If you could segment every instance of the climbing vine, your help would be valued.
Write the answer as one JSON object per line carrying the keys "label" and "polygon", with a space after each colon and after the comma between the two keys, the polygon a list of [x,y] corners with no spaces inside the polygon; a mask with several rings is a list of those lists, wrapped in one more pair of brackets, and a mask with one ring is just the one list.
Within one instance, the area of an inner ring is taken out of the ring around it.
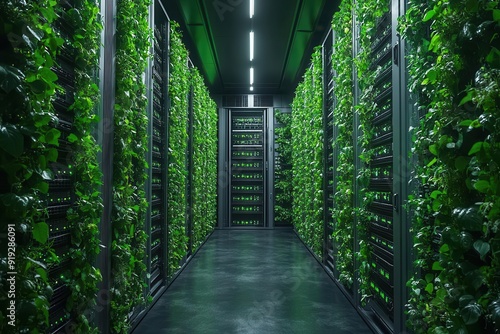
{"label": "climbing vine", "polygon": [[65,278],[65,283],[71,288],[71,294],[68,300],[67,307],[73,317],[68,329],[75,332],[93,333],[97,330],[90,320],[95,305],[97,286],[101,278],[100,272],[93,263],[99,252],[99,233],[98,228],[100,221],[102,209],[102,201],[100,195],[100,190],[102,176],[97,159],[99,148],[94,137],[95,125],[97,121],[96,106],[99,96],[99,90],[95,79],[99,58],[101,24],[99,18],[99,5],[95,0],[87,0],[79,3],[79,7],[75,7],[63,12],[62,19],[72,23],[75,29],[67,47],[72,47],[76,65],[75,72],[75,101],[70,108],[74,115],[73,129],[67,140],[71,145],[72,153],[67,162],[71,164],[72,176],[75,181],[75,205],[68,210],[67,217],[70,226],[72,247],[70,251],[71,264],[70,273]]}
{"label": "climbing vine", "polygon": [[336,179],[334,193],[334,205],[332,209],[332,215],[334,219],[334,226],[333,239],[336,245],[335,263],[339,272],[339,280],[347,289],[352,289],[354,278],[354,245],[353,232],[354,210],[353,206],[354,176],[353,119],[353,85],[352,70],[353,66],[352,45],[352,15],[353,5],[351,1],[341,1],[339,11],[335,13],[332,22],[332,28],[335,33],[335,50],[332,56],[333,66],[336,73],[335,82],[335,95],[338,102],[334,111],[334,123],[338,133],[333,143],[334,152],[338,152],[337,163],[334,172]]}
{"label": "climbing vine", "polygon": [[387,0],[369,0],[356,3],[355,12],[359,25],[359,50],[354,59],[360,96],[355,108],[358,116],[360,125],[358,129],[360,134],[357,139],[357,143],[361,149],[360,155],[361,165],[357,173],[358,191],[357,195],[360,199],[361,203],[360,207],[356,208],[357,222],[356,229],[360,247],[357,253],[359,276],[359,288],[362,303],[366,303],[366,298],[371,296],[369,284],[370,260],[371,249],[369,245],[368,234],[368,223],[377,220],[376,215],[371,214],[368,207],[375,198],[376,193],[368,190],[370,178],[374,173],[370,165],[371,160],[376,156],[377,150],[371,143],[374,137],[376,129],[372,122],[375,114],[380,113],[382,106],[375,104],[376,96],[382,92],[375,87],[375,80],[381,73],[387,70],[387,66],[392,66],[392,62],[387,62],[384,66],[372,67],[372,46],[374,42],[378,20],[389,11],[390,5]]}
{"label": "climbing vine", "polygon": [[290,224],[293,220],[292,210],[293,194],[292,156],[292,151],[291,140],[292,136],[291,131],[291,124],[292,116],[290,112],[286,113],[279,110],[275,110],[276,125],[275,128],[275,145],[277,146],[278,156],[275,168],[275,204],[274,208],[275,212],[275,221],[284,224]]}
{"label": "climbing vine", "polygon": [[217,124],[217,107],[214,101],[210,97],[208,91],[198,70],[195,68],[191,70],[191,82],[193,89],[193,161],[192,172],[193,182],[192,189],[193,205],[192,209],[193,215],[192,219],[193,223],[193,250],[200,246],[215,226],[217,218],[217,200],[216,196],[217,192]]}
{"label": "climbing vine", "polygon": [[147,204],[145,193],[146,172],[147,126],[148,122],[146,110],[147,106],[146,89],[143,76],[147,65],[152,34],[150,30],[148,21],[150,0],[122,0],[117,2],[116,99],[114,119],[113,196],[112,223],[112,276],[111,305],[111,324],[113,332],[122,333],[129,331],[131,313],[146,302],[143,290],[146,285],[145,249],[147,239],[144,226]]}
{"label": "climbing vine", "polygon": [[419,190],[409,200],[414,213],[413,231],[416,253],[416,273],[407,285],[412,289],[408,306],[408,325],[419,333],[491,333],[500,330],[500,288],[498,274],[500,267],[500,163],[499,124],[500,86],[500,9],[497,1],[444,2],[415,0],[410,2],[406,16],[401,23],[401,31],[410,44],[408,59],[411,90],[418,100],[419,127],[414,131],[414,144],[419,163],[415,180]]}
{"label": "climbing vine", "polygon": [[322,222],[323,216],[323,187],[322,175],[323,153],[323,135],[322,106],[323,102],[321,49],[317,47],[312,56],[311,66],[306,70],[303,81],[297,88],[295,97],[292,106],[292,116],[291,131],[292,135],[293,177],[293,222],[298,233],[311,248],[318,257],[322,257],[324,226]]}
{"label": "climbing vine", "polygon": [[[98,39],[101,27],[97,19],[98,7],[93,1],[84,1],[77,7],[68,7],[55,1],[33,1],[22,6],[4,2],[0,5],[2,13],[1,26],[2,51],[1,60],[1,93],[2,98],[0,171],[1,177],[1,212],[7,223],[2,228],[12,226],[15,230],[16,258],[15,268],[2,268],[2,286],[6,287],[4,273],[16,271],[16,320],[3,313],[7,306],[3,307],[0,317],[0,329],[4,332],[23,332],[38,333],[58,324],[49,322],[49,306],[53,288],[65,283],[70,289],[70,296],[65,306],[72,319],[69,328],[89,332],[95,331],[89,324],[86,314],[94,302],[96,285],[100,278],[99,271],[91,264],[98,251],[97,226],[100,216],[101,205],[99,194],[100,175],[96,160],[97,149],[92,134],[92,128],[96,121],[94,107],[98,94],[92,76],[97,64]],[[68,228],[71,232],[70,269],[63,272],[64,276],[54,276],[49,271],[68,259],[67,254],[56,255],[49,233],[47,205],[51,181],[56,180],[69,167],[72,171],[68,177],[74,182],[75,202],[66,213]],[[58,67],[64,49],[69,61],[76,63],[75,74],[75,101],[67,112],[73,119],[71,134],[65,134],[64,140],[70,151],[61,153],[61,132],[55,128],[60,121],[53,106],[57,96],[67,94],[59,84],[59,79],[54,69]],[[75,34],[71,36],[62,35],[60,20],[75,28]],[[80,59],[71,50],[79,50]]]}
{"label": "climbing vine", "polygon": [[[20,7],[3,1],[0,7],[3,14],[1,18],[2,57],[0,67],[0,94],[2,98],[0,120],[0,212],[3,222],[0,228],[2,233],[1,268],[0,282],[3,291],[14,291],[14,296],[6,294],[1,300],[0,329],[4,332],[16,332],[21,331],[37,333],[49,326],[49,303],[52,293],[52,289],[48,275],[48,264],[59,261],[48,242],[49,228],[45,220],[43,199],[49,191],[49,182],[53,175],[48,164],[56,161],[60,132],[52,126],[57,120],[51,101],[57,90],[57,76],[52,69],[57,51],[63,43],[62,39],[57,37],[51,26],[56,18],[56,3],[52,1],[33,1]],[[15,300],[15,310],[11,313],[9,299]],[[16,248],[8,254],[6,245]],[[14,277],[7,272],[18,272]],[[14,280],[13,286],[7,279]],[[11,238],[6,239],[9,231]],[[45,258],[44,254],[52,254]]]}
{"label": "climbing vine", "polygon": [[171,103],[169,113],[169,155],[168,178],[168,240],[169,250],[168,255],[169,275],[173,275],[181,267],[181,262],[187,253],[188,239],[186,229],[187,200],[186,196],[187,178],[187,159],[188,137],[187,129],[188,125],[188,113],[189,103],[188,96],[190,89],[190,72],[188,66],[188,53],[182,41],[178,23],[171,21],[170,60],[169,96]]}

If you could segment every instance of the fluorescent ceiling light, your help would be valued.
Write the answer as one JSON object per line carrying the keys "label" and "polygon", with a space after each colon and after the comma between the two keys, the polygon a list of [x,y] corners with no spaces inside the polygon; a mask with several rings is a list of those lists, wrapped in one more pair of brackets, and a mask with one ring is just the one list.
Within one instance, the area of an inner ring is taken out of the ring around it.
{"label": "fluorescent ceiling light", "polygon": [[254,33],[252,30],[250,33],[250,61],[252,61],[254,57]]}
{"label": "fluorescent ceiling light", "polygon": [[253,85],[254,81],[254,70],[252,66],[250,69],[250,85]]}
{"label": "fluorescent ceiling light", "polygon": [[252,85],[250,88],[250,91],[253,91],[254,89]]}
{"label": "fluorescent ceiling light", "polygon": [[252,18],[254,14],[254,0],[250,0],[250,18]]}

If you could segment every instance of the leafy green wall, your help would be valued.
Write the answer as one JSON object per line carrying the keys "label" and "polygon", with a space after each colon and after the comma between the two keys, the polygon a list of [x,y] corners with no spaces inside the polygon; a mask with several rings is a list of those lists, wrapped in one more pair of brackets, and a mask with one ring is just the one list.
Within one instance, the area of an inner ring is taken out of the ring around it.
{"label": "leafy green wall", "polygon": [[293,174],[292,165],[291,126],[292,116],[290,112],[285,112],[275,109],[275,144],[278,155],[275,167],[275,201],[274,206],[275,224],[286,225],[291,224],[293,220],[293,212],[292,208],[293,196]]}
{"label": "leafy green wall", "polygon": [[[92,262],[99,250],[97,235],[102,206],[99,190],[101,177],[97,161],[98,148],[92,135],[97,119],[94,109],[99,93],[93,77],[97,66],[101,25],[98,19],[98,4],[94,1],[81,1],[72,9],[63,8],[62,3],[46,0],[36,0],[21,5],[5,1],[1,2],[0,34],[2,49],[0,61],[0,94],[2,101],[0,108],[0,211],[4,224],[0,227],[2,234],[7,232],[7,224],[15,227],[16,256],[15,269],[7,267],[7,248],[2,247],[0,254],[2,266],[0,280],[2,287],[6,287],[6,272],[16,271],[16,315],[15,327],[8,327],[6,313],[8,299],[1,298],[0,331],[7,333],[11,331],[36,333],[45,331],[49,325],[49,302],[55,285],[64,283],[70,287],[70,295],[66,307],[68,312],[76,315],[69,327],[75,330],[89,333],[96,330],[88,323],[86,311],[93,306],[100,274]],[[50,181],[56,178],[68,166],[71,171],[75,203],[65,215],[71,232],[72,246],[67,254],[57,256],[49,236],[47,204]],[[63,49],[72,49],[77,65],[75,72],[75,99],[69,111],[74,119],[73,127],[70,134],[61,139],[62,133],[55,128],[58,118],[52,104],[58,95],[64,95],[63,89],[58,84],[58,78],[54,70]],[[49,271],[51,267],[69,259],[70,265],[59,278],[50,276]],[[61,18],[72,24],[75,34],[71,36],[62,36],[57,24]],[[7,240],[2,240],[2,245],[8,245]],[[59,150],[64,143],[65,151]]]}
{"label": "leafy green wall", "polygon": [[190,85],[190,72],[188,66],[188,53],[182,41],[178,24],[171,22],[171,28],[169,93],[171,102],[169,113],[169,146],[168,187],[168,257],[169,275],[173,275],[180,267],[182,259],[186,256],[188,247],[188,238],[186,230],[187,210],[187,199],[186,195],[188,170],[187,163],[188,135],[188,116]]}
{"label": "leafy green wall", "polygon": [[218,120],[217,107],[214,101],[210,98],[209,93],[198,70],[195,68],[191,70],[191,84],[193,88],[193,149],[192,154],[193,158],[192,175],[192,207],[193,251],[200,246],[215,227],[217,219],[217,175],[218,129]]}
{"label": "leafy green wall", "polygon": [[322,111],[323,98],[322,81],[322,70],[321,49],[317,48],[312,56],[312,64],[306,71],[304,78],[297,88],[292,105],[292,122],[291,120],[293,179],[293,224],[298,233],[311,248],[318,257],[322,257],[324,226],[322,221],[323,217],[323,191],[322,187],[323,157],[323,134]]}
{"label": "leafy green wall", "polygon": [[335,33],[335,39],[334,43],[335,51],[332,56],[334,70],[336,74],[334,92],[337,102],[333,117],[335,126],[337,130],[337,136],[334,140],[333,145],[334,152],[338,152],[334,174],[336,187],[334,191],[334,205],[331,209],[334,220],[334,227],[333,238],[335,245],[335,263],[339,272],[339,281],[350,290],[353,286],[354,280],[354,196],[354,153],[353,134],[354,130],[353,107],[353,54],[352,45],[353,41],[352,20],[353,3],[349,1],[342,1],[332,20],[332,28]]}
{"label": "leafy green wall", "polygon": [[414,212],[413,231],[416,254],[414,277],[408,282],[411,292],[408,308],[409,326],[419,333],[488,333],[500,330],[500,224],[500,108],[500,9],[497,1],[479,1],[447,2],[414,0],[409,3],[407,14],[402,22],[401,30],[409,45],[408,59],[411,91],[416,98],[420,124],[413,132],[415,152],[420,163],[414,180],[418,185],[418,191],[410,199],[411,208]]}
{"label": "leafy green wall", "polygon": [[111,264],[112,279],[111,290],[111,324],[112,332],[121,333],[127,331],[130,325],[129,317],[134,308],[145,304],[144,289],[146,285],[146,266],[144,260],[146,256],[146,244],[147,236],[144,228],[147,206],[145,184],[148,176],[146,172],[147,130],[148,123],[146,89],[143,74],[147,66],[152,33],[149,27],[149,10],[150,0],[123,0],[117,2],[116,49],[116,90],[114,118],[113,189]]}

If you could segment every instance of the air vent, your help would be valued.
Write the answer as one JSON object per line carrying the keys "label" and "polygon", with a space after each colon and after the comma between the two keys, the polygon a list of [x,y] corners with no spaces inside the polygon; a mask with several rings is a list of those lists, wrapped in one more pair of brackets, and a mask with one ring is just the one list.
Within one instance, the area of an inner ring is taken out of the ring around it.
{"label": "air vent", "polygon": [[248,107],[248,95],[229,95],[227,96],[223,96],[222,101],[223,108],[224,107]]}
{"label": "air vent", "polygon": [[271,107],[274,105],[273,96],[271,95],[254,95],[254,107]]}

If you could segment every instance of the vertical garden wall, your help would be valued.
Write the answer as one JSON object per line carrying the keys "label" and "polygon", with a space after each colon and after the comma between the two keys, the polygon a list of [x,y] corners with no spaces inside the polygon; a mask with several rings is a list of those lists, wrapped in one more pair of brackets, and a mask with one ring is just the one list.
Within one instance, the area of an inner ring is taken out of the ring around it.
{"label": "vertical garden wall", "polygon": [[169,89],[170,99],[169,124],[169,149],[168,184],[168,253],[169,275],[173,275],[181,266],[181,261],[186,257],[188,246],[188,237],[186,229],[187,217],[187,200],[186,193],[188,177],[187,157],[188,139],[188,116],[190,85],[190,72],[188,66],[188,53],[181,39],[181,34],[177,25],[172,22],[171,26],[170,57],[171,61],[170,68]]}
{"label": "vertical garden wall", "polygon": [[149,27],[149,0],[117,1],[116,52],[116,102],[114,109],[113,190],[111,264],[112,281],[111,300],[111,324],[112,332],[123,333],[130,327],[130,316],[134,308],[145,304],[144,289],[146,282],[146,268],[145,261],[147,236],[144,227],[147,204],[145,190],[147,176],[146,171],[148,167],[146,161],[147,139],[147,108],[146,87],[143,76],[147,66],[151,39],[151,31]]}
{"label": "vertical garden wall", "polygon": [[276,109],[275,112],[275,150],[276,154],[275,163],[275,194],[274,209],[275,225],[288,225],[292,223],[293,219],[293,210],[292,206],[293,200],[293,174],[292,166],[291,125],[292,117],[291,113]]}
{"label": "vertical garden wall", "polygon": [[192,237],[193,251],[198,248],[208,235],[215,228],[217,217],[217,172],[218,124],[217,107],[214,101],[210,98],[209,93],[198,70],[195,67],[191,72],[193,120],[193,136],[192,157],[193,161],[192,170],[192,225],[193,232]]}
{"label": "vertical garden wall", "polygon": [[[98,1],[84,0],[76,2],[37,0],[24,3],[1,1],[0,38],[2,48],[0,60],[0,213],[5,223],[1,225],[0,285],[6,293],[0,302],[0,332],[7,333],[98,332],[97,312],[109,307],[111,318],[101,319],[112,333],[127,333],[138,315],[147,305],[147,241],[150,231],[145,230],[148,212],[147,191],[151,166],[147,165],[148,145],[150,140],[148,112],[148,81],[145,77],[150,62],[153,37],[150,27],[151,1],[133,0],[116,2],[116,34],[115,69],[102,86],[113,84],[115,97],[113,127],[108,124],[98,127],[98,106],[101,93],[98,85],[101,39],[100,5]],[[188,247],[187,233],[191,233],[195,248],[203,242],[215,225],[217,128],[216,108],[198,72],[188,70],[188,57],[176,29],[172,33],[170,75],[165,81],[170,80],[170,132],[160,133],[170,141],[170,166],[161,166],[169,175],[169,214],[163,222],[169,231],[169,247],[162,245],[173,274],[179,267]],[[105,204],[101,198],[103,180],[102,163],[97,159],[101,148],[95,138],[109,133],[113,139],[112,200]],[[110,249],[111,290],[97,298],[98,286],[102,279],[99,269],[94,264],[102,246]],[[193,171],[186,171],[189,109],[188,96],[191,91],[193,104]],[[186,175],[193,172],[191,189],[193,201],[193,226],[187,226]],[[100,229],[111,227],[112,243],[100,239]],[[112,214],[110,221],[102,221],[103,208]],[[9,311],[10,300],[14,301],[15,311]],[[169,281],[165,276],[161,284],[166,285]]]}
{"label": "vertical garden wall", "polygon": [[297,88],[292,106],[291,132],[292,136],[293,206],[293,224],[298,233],[311,248],[318,257],[322,257],[322,240],[324,232],[322,220],[323,216],[323,192],[322,187],[323,141],[322,106],[323,102],[322,85],[322,68],[321,51],[318,47],[312,57],[312,64],[306,71],[303,80]]}
{"label": "vertical garden wall", "polygon": [[410,204],[415,213],[413,224],[416,251],[415,276],[407,283],[411,290],[408,312],[409,326],[419,333],[492,333],[500,329],[500,240],[499,236],[500,208],[500,147],[499,143],[500,125],[499,121],[500,111],[500,41],[498,33],[500,28],[500,10],[498,2],[473,1],[444,3],[433,1],[411,1],[401,29],[410,45],[409,57],[410,89],[416,95],[420,125],[413,132],[415,152],[420,162],[415,179],[419,191],[412,196]]}
{"label": "vertical garden wall", "polygon": [[[0,63],[0,94],[2,98],[0,118],[0,210],[2,218],[2,265],[0,281],[5,292],[10,291],[1,301],[0,326],[1,333],[38,332],[54,331],[64,324],[75,331],[90,332],[94,331],[86,311],[93,306],[100,274],[92,262],[98,252],[98,227],[102,206],[99,190],[101,175],[97,162],[97,147],[92,134],[97,120],[94,107],[100,95],[94,81],[98,58],[100,26],[98,8],[96,1],[82,1],[72,6],[65,3],[39,0],[20,5],[10,2],[2,2],[0,9],[2,13],[0,33],[2,48]],[[8,311],[9,299],[15,301],[15,311]]]}
{"label": "vertical garden wall", "polygon": [[[332,20],[334,36],[333,66],[335,71],[335,95],[333,151],[337,158],[333,167],[335,184],[332,212],[334,227],[335,278],[349,291],[353,302],[365,314],[376,313],[391,332],[405,328],[420,333],[494,333],[500,327],[499,260],[499,146],[498,142],[500,93],[499,88],[500,45],[499,34],[500,11],[498,2],[468,1],[464,2],[410,1],[406,7],[395,1],[342,1]],[[309,219],[310,207],[303,203],[314,203],[314,194],[308,191],[297,192],[314,184],[314,178],[303,178],[314,174],[316,162],[312,154],[304,163],[296,152],[310,153],[317,137],[298,128],[297,124],[308,124],[314,130],[315,110],[311,105],[311,95],[306,94],[312,80],[309,68],[298,88],[293,104],[292,136],[294,172],[294,223],[298,233],[309,246],[318,252],[322,241],[313,237],[322,224],[320,220]],[[407,46],[406,50],[399,50],[397,28]],[[405,265],[413,268],[413,277],[406,283]],[[387,249],[385,260],[381,262],[377,254],[383,248]],[[397,8],[406,8],[406,16],[398,18]],[[413,192],[409,198],[398,198],[400,192]],[[392,36],[385,43],[378,36]],[[408,150],[400,140],[408,142],[412,149]],[[407,233],[411,233],[411,243],[405,240]],[[411,253],[414,263],[406,263]],[[416,171],[409,169],[417,161]],[[320,138],[321,130],[312,131]],[[410,127],[412,118],[418,122]],[[399,304],[400,310],[391,307]]]}

